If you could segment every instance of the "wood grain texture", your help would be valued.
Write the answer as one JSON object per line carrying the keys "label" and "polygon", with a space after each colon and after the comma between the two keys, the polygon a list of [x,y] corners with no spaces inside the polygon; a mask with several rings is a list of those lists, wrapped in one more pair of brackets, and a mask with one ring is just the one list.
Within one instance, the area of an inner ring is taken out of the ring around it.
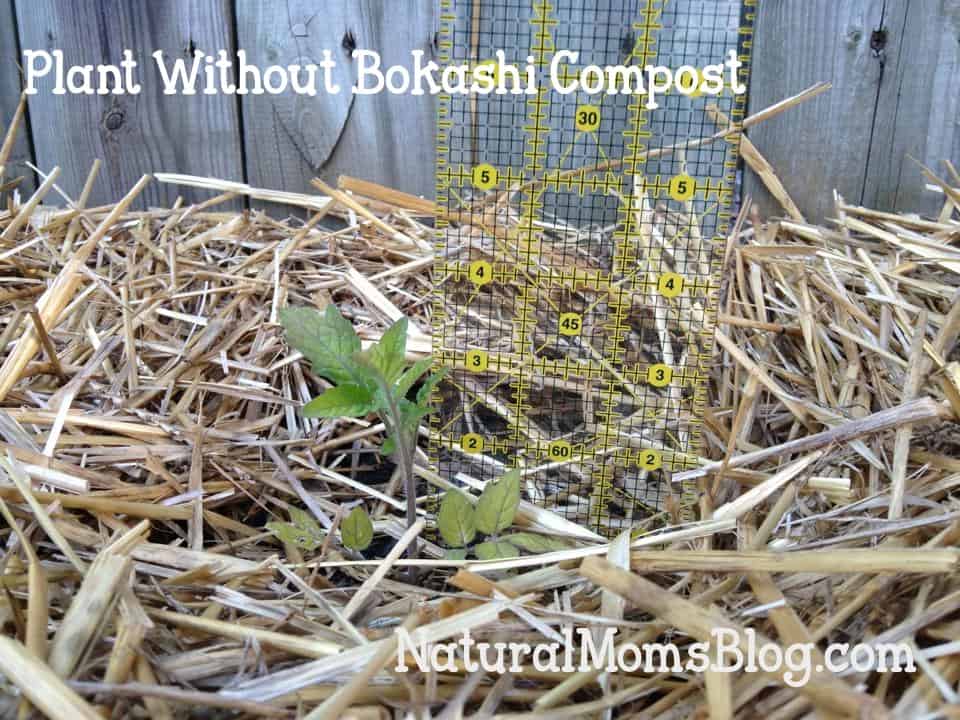
{"label": "wood grain texture", "polygon": [[[833,82],[833,90],[752,129],[748,135],[770,163],[807,218],[816,221],[832,213],[831,188],[836,188],[850,201],[860,202],[864,189],[882,65],[870,46],[872,31],[882,26],[885,0],[762,0],[759,4],[755,38],[749,106],[753,113],[822,80]],[[753,173],[747,173],[745,190],[758,203],[763,215],[783,215],[783,211]]]}
{"label": "wood grain texture", "polygon": [[[802,3],[785,0],[763,0],[759,5],[750,105],[754,112],[819,80],[831,81],[835,87],[828,94],[757,127],[749,135],[769,161],[808,219],[819,222],[833,213],[831,190],[835,187],[847,200],[884,209],[936,213],[943,198],[925,190],[919,166],[911,158],[935,168],[943,159],[960,160],[960,42],[960,0],[808,0]],[[766,215],[783,215],[783,210],[750,172],[744,185]]]}
{"label": "wood grain texture", "polygon": [[339,94],[320,93],[314,97],[248,95],[242,99],[249,182],[254,185],[301,192],[308,188],[310,178],[317,176],[334,182],[340,173],[386,184],[412,194],[432,196],[434,185],[434,154],[435,100],[428,96],[383,94],[357,96],[349,92],[357,77],[356,62],[349,56],[354,47],[379,51],[383,66],[398,64],[410,67],[412,49],[425,50],[425,61],[433,58],[433,42],[438,22],[436,4],[430,0],[405,0],[387,3],[376,0],[331,0],[320,5],[310,0],[237,0],[238,45],[248,52],[250,63],[287,65],[296,62],[320,62],[323,48],[331,49],[337,65],[336,82],[342,87]]}
{"label": "wood grain texture", "polygon": [[[22,48],[64,50],[66,64],[120,62],[124,48],[132,49],[140,67],[141,95],[55,95],[50,92],[53,80],[48,76],[38,86],[39,92],[29,99],[37,161],[42,168],[58,164],[64,169],[59,185],[69,194],[78,196],[94,158],[103,158],[104,165],[89,205],[116,201],[145,173],[165,170],[243,181],[243,172],[237,102],[233,96],[165,95],[151,53],[162,49],[168,62],[178,57],[192,57],[193,47],[212,54],[221,48],[232,49],[232,16],[230,0],[79,0],[69,3],[58,0],[15,0]],[[210,194],[153,182],[138,200],[139,206],[171,203],[180,192],[187,202]]]}
{"label": "wood grain texture", "polygon": [[[20,75],[15,61],[18,52],[17,41],[17,31],[12,0],[0,0],[0,57],[3,61],[0,65],[0,144],[15,112],[20,99]],[[24,161],[33,161],[30,146],[28,117],[21,122],[16,144],[13,149],[6,171],[6,178],[25,177],[20,186],[20,193],[25,197],[36,187],[34,174],[24,165]]]}
{"label": "wood grain texture", "polygon": [[943,196],[925,190],[920,167],[912,158],[939,172],[942,160],[949,159],[956,165],[960,162],[960,9],[960,0],[887,0],[884,23],[888,36],[885,50],[885,66],[880,91],[863,201],[866,205],[888,209],[936,214],[942,205]]}

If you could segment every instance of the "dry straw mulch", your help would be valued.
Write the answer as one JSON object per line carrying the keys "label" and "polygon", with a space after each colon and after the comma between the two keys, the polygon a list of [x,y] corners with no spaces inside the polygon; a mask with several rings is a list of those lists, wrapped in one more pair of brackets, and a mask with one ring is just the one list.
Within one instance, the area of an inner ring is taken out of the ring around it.
{"label": "dry straw mulch", "polygon": [[[765,223],[745,209],[729,244],[703,465],[685,476],[701,486],[697,521],[689,524],[651,523],[611,543],[575,535],[565,520],[533,505],[521,506],[520,525],[574,539],[570,550],[489,563],[450,563],[423,531],[431,517],[405,528],[400,484],[378,454],[383,429],[373,421],[305,421],[297,408],[324,386],[283,342],[275,315],[284,304],[337,304],[369,341],[401,315],[411,317],[410,358],[430,352],[430,203],[349,178],[315,196],[269,193],[233,183],[160,175],[154,182],[200,183],[221,194],[202,204],[139,212],[129,209],[143,182],[114,206],[86,208],[87,192],[59,199],[53,170],[33,197],[10,201],[0,213],[0,441],[0,493],[3,527],[0,668],[6,714],[26,717],[32,706],[53,717],[293,716],[379,718],[410,711],[417,717],[601,717],[614,708],[621,717],[801,717],[807,714],[919,717],[957,703],[960,508],[957,504],[960,376],[956,347],[960,324],[960,178],[949,165],[944,179],[927,174],[946,201],[938,219],[882,213],[836,201],[836,221],[821,227],[805,222],[755,147],[744,152],[783,203],[789,220]],[[619,627],[630,642],[705,639],[713,627],[752,628],[772,642],[906,642],[920,658],[914,674],[818,673],[801,689],[788,688],[778,674],[544,673],[525,661],[520,671],[499,676],[474,671],[394,674],[395,628],[403,623],[417,640],[443,641],[470,629],[476,638],[545,642],[568,624]],[[330,533],[314,552],[281,545],[263,526],[272,519],[287,520],[290,507],[307,509]],[[363,557],[342,548],[335,529],[344,512],[360,501],[374,516],[378,540]],[[312,213],[309,223],[279,222],[260,212],[219,212],[219,202],[239,195],[300,205]],[[424,497],[449,486],[419,457]],[[419,533],[420,559],[402,557]],[[420,566],[416,583],[402,569]]]}

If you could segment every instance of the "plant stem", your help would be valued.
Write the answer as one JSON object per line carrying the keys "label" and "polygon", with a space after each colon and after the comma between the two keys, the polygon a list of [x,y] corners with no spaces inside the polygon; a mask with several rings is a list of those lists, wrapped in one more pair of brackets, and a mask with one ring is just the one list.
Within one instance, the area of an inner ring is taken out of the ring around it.
{"label": "plant stem", "polygon": [[[407,501],[406,508],[407,528],[412,527],[416,521],[416,484],[413,467],[414,463],[414,452],[410,437],[403,426],[403,419],[396,398],[384,379],[378,378],[381,389],[388,401],[388,409],[387,413],[390,417],[382,417],[389,433],[394,437],[399,464],[404,483]],[[416,558],[418,554],[418,541],[414,540],[411,544],[408,553],[411,559]]]}

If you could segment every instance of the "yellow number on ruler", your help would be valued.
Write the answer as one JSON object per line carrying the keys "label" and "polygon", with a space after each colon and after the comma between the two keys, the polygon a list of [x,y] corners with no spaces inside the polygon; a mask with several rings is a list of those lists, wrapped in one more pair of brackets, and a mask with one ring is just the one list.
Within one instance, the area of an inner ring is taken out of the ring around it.
{"label": "yellow number on ruler", "polygon": [[482,350],[471,350],[466,353],[465,360],[466,368],[471,371],[476,372],[482,372],[488,369],[488,353]]}
{"label": "yellow number on ruler", "polygon": [[665,273],[659,277],[657,288],[659,293],[663,296],[669,298],[677,297],[683,291],[684,277],[676,273]]}
{"label": "yellow number on ruler", "polygon": [[662,364],[656,364],[648,368],[647,377],[647,382],[656,387],[665,387],[672,381],[672,370],[669,366]]}
{"label": "yellow number on ruler", "polygon": [[600,108],[592,105],[583,105],[577,107],[575,117],[576,130],[587,132],[592,132],[598,129],[600,124]]}
{"label": "yellow number on ruler", "polygon": [[699,97],[703,94],[702,90],[703,78],[702,74],[700,70],[689,66],[678,68],[677,80],[679,87],[689,96],[694,98]]}
{"label": "yellow number on ruler", "polygon": [[645,449],[640,451],[638,459],[638,463],[641,468],[648,471],[654,471],[662,467],[663,462],[661,453],[659,451],[651,449]]}
{"label": "yellow number on ruler", "polygon": [[484,285],[492,281],[492,267],[489,262],[482,260],[478,260],[470,263],[468,275],[471,282],[478,286]]}
{"label": "yellow number on ruler", "polygon": [[559,330],[560,334],[568,336],[577,336],[581,334],[582,328],[582,319],[580,315],[576,313],[562,313],[559,319]]}
{"label": "yellow number on ruler", "polygon": [[484,438],[478,434],[468,433],[461,437],[460,445],[462,450],[468,453],[479,453],[483,451],[484,443]]}
{"label": "yellow number on ruler", "polygon": [[572,447],[569,442],[562,440],[555,440],[549,444],[547,453],[549,458],[554,461],[561,461],[569,459],[572,455]]}
{"label": "yellow number on ruler", "polygon": [[681,174],[673,177],[669,182],[668,191],[671,198],[677,201],[687,201],[692,199],[696,190],[696,180],[690,176],[685,174]]}
{"label": "yellow number on ruler", "polygon": [[482,190],[488,190],[494,188],[497,184],[499,179],[497,169],[489,164],[482,164],[474,167],[472,171],[472,181],[475,187]]}

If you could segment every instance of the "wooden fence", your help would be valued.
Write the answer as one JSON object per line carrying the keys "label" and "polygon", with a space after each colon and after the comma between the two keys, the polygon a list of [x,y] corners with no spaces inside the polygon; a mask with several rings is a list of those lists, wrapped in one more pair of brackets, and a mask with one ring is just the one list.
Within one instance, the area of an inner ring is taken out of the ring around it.
{"label": "wooden fence", "polygon": [[[885,209],[933,213],[942,205],[942,197],[925,190],[919,163],[940,169],[942,160],[960,161],[960,0],[760,0],[750,108],[762,108],[819,80],[831,80],[834,89],[809,103],[757,127],[750,137],[775,168],[801,209],[813,220],[830,214],[833,203],[830,191],[835,187],[848,201]],[[766,209],[774,206],[754,179],[748,179],[747,190],[756,195]]]}
{"label": "wooden fence", "polygon": [[[751,135],[804,213],[815,220],[830,212],[830,189],[835,187],[849,200],[890,208],[933,211],[937,198],[924,190],[917,161],[933,166],[943,159],[960,160],[960,0],[760,0],[750,106],[757,110],[823,79],[835,83],[832,92],[756,128]],[[139,96],[54,95],[43,91],[30,98],[28,121],[13,154],[16,161],[32,160],[39,168],[62,167],[60,185],[69,193],[79,192],[94,157],[106,163],[90,203],[114,201],[144,172],[169,171],[243,181],[258,187],[308,192],[310,179],[347,173],[427,196],[432,195],[435,106],[430,96],[322,94],[312,98],[293,96],[163,96],[158,82],[150,82]],[[407,63],[413,48],[433,52],[439,18],[433,0],[0,0],[0,117],[6,122],[17,104],[20,82],[16,61],[23,49],[63,49],[67,64],[118,62],[123,48],[137,49],[142,66],[158,48],[169,58],[189,57],[193,50],[245,49],[251,63],[267,65],[319,59],[324,48],[332,49],[349,85],[352,48],[377,49],[386,64]],[[153,183],[141,200],[146,204],[166,204],[179,192],[188,200],[205,194]],[[747,177],[746,188],[768,213],[780,211],[753,177]]]}

